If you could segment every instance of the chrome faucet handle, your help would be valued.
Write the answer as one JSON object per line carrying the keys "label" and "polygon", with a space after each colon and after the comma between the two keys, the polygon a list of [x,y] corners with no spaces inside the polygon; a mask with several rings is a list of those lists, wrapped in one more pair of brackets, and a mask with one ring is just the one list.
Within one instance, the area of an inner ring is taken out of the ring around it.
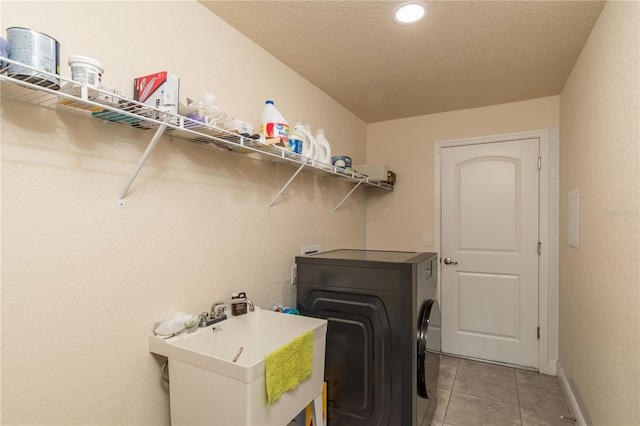
{"label": "chrome faucet handle", "polygon": [[204,327],[208,325],[208,321],[210,320],[210,314],[207,312],[202,312],[199,316],[199,324],[198,322],[199,327]]}
{"label": "chrome faucet handle", "polygon": [[216,316],[212,313],[204,312],[200,314],[198,326],[201,327],[206,327],[210,325],[215,324],[222,321],[227,319],[223,309],[220,314]]}
{"label": "chrome faucet handle", "polygon": [[210,314],[214,314],[214,313],[218,306],[224,304],[224,301],[215,301],[211,306],[210,310]]}
{"label": "chrome faucet handle", "polygon": [[212,317],[217,318],[226,314],[225,312],[227,308],[227,306],[223,303],[217,302],[219,303],[215,303],[212,307],[211,314]]}

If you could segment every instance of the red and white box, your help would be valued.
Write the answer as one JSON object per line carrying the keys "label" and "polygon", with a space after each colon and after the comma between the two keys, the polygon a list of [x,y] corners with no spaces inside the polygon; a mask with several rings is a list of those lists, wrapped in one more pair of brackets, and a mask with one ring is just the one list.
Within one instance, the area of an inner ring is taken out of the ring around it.
{"label": "red and white box", "polygon": [[134,100],[169,113],[178,114],[179,94],[179,77],[164,71],[153,74],[140,77],[134,79]]}

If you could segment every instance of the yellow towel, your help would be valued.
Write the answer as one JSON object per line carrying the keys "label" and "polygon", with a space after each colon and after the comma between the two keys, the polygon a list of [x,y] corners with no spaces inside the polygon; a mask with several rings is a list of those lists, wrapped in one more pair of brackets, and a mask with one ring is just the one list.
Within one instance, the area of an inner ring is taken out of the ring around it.
{"label": "yellow towel", "polygon": [[312,371],[313,351],[313,330],[310,330],[292,340],[292,341],[277,349],[265,356],[265,372],[267,399],[267,404],[269,405],[276,401],[285,392],[294,389],[304,380],[311,376]]}

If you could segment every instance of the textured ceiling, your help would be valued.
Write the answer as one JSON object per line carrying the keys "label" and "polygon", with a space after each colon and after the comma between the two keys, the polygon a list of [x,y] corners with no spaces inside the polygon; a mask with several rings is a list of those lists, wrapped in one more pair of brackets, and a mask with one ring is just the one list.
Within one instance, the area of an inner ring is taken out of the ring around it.
{"label": "textured ceiling", "polygon": [[430,1],[428,17],[415,25],[399,25],[392,20],[392,13],[399,1],[201,1],[205,6],[366,122],[373,122],[529,99],[559,94],[605,2],[577,1]]}

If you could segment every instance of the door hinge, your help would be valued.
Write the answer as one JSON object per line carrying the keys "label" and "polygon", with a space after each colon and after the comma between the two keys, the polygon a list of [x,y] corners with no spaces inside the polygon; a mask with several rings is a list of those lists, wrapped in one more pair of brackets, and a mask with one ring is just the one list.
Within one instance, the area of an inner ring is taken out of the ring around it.
{"label": "door hinge", "polygon": [[542,253],[542,242],[538,242],[538,248],[537,246],[538,255],[541,255]]}
{"label": "door hinge", "polygon": [[540,337],[540,326],[538,326],[537,329],[537,338],[539,341]]}
{"label": "door hinge", "polygon": [[541,170],[541,157],[538,157],[538,170]]}

